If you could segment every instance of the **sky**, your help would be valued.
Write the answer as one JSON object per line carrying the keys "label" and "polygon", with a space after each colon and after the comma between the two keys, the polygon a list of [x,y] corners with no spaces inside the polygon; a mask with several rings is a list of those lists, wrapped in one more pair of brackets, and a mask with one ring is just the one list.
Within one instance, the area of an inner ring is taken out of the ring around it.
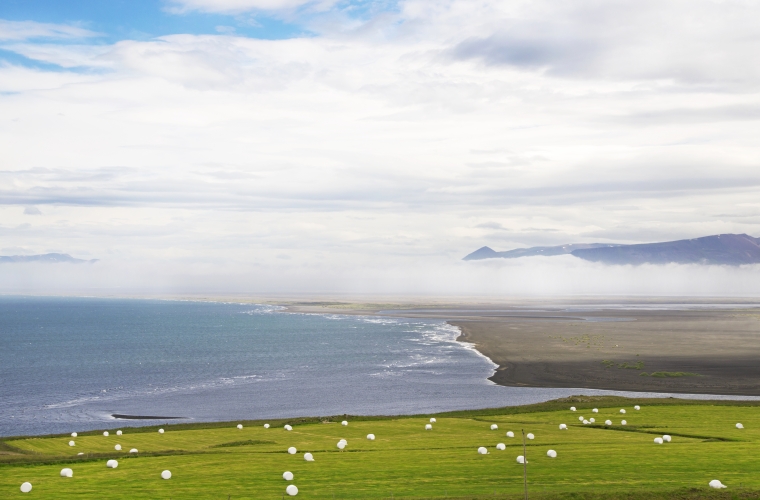
{"label": "sky", "polygon": [[760,3],[741,0],[426,1],[250,0],[2,0],[0,14],[0,256],[59,252],[101,261],[92,266],[0,265],[0,291],[119,290],[225,292],[463,294],[492,296],[530,294],[759,294],[758,267],[701,269],[693,266],[605,267],[568,258],[462,263],[461,257],[484,245],[499,249],[587,242],[642,243],[733,232],[760,236],[760,63]]}

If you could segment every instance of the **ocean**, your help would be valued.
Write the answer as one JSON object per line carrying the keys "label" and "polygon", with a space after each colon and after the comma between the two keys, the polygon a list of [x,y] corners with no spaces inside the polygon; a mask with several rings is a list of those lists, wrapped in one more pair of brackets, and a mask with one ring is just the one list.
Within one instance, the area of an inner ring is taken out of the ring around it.
{"label": "ocean", "polygon": [[[56,433],[163,423],[168,420],[120,420],[114,414],[184,417],[176,422],[279,418],[349,414],[409,414],[526,404],[580,393],[580,389],[523,388],[497,386],[488,380],[496,365],[466,344],[455,341],[460,332],[443,321],[286,313],[275,306],[208,302],[82,298],[0,297],[0,436]],[[582,389],[584,394],[627,394],[614,392]]]}

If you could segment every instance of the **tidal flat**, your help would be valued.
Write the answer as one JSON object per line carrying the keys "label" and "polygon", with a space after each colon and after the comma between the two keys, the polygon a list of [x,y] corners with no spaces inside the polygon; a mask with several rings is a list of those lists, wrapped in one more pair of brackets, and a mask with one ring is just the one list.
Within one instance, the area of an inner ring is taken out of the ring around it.
{"label": "tidal flat", "polygon": [[489,380],[504,386],[602,389],[623,391],[758,396],[760,390],[760,305],[750,300],[725,300],[632,299],[628,301],[540,301],[512,303],[411,303],[379,306],[323,302],[319,304],[288,304],[289,310],[304,312],[332,312],[344,314],[363,314],[444,319],[461,330],[460,341],[467,342],[499,366]]}

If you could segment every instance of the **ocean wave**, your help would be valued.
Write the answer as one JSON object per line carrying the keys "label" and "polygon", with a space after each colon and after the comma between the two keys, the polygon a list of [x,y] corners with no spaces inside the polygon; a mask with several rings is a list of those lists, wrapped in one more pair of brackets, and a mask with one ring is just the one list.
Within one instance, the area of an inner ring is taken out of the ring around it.
{"label": "ocean wave", "polygon": [[227,377],[220,377],[214,380],[160,387],[145,388],[121,391],[115,390],[85,395],[64,401],[41,405],[43,409],[56,409],[76,407],[95,402],[108,402],[147,396],[158,396],[177,393],[190,392],[237,386],[276,380],[283,380],[289,377],[284,373],[266,376],[252,374]]}
{"label": "ocean wave", "polygon": [[278,313],[286,309],[284,306],[273,305],[263,304],[254,304],[254,309],[243,311],[241,311],[241,314],[255,315],[259,315],[270,314]]}

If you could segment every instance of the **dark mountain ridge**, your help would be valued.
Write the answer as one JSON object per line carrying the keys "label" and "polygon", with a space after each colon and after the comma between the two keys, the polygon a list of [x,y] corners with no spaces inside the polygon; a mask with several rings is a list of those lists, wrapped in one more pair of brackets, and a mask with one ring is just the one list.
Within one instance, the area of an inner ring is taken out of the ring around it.
{"label": "dark mountain ridge", "polygon": [[550,247],[537,247],[517,249],[501,252],[497,252],[488,247],[483,247],[465,257],[464,260],[478,260],[492,258],[516,258],[528,256],[552,256],[569,254],[585,260],[613,265],[666,264],[670,263],[714,265],[739,265],[760,263],[760,238],[754,238],[745,234],[722,234],[691,239],[654,243],[628,245],[624,244],[572,244]]}

